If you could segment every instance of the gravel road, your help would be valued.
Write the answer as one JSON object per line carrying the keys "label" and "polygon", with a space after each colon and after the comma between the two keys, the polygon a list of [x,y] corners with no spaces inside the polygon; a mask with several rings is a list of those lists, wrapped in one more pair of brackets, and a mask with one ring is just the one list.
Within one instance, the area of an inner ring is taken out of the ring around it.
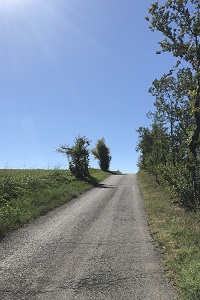
{"label": "gravel road", "polygon": [[34,222],[11,234],[0,243],[0,300],[7,300],[34,300],[88,300],[92,299],[117,300],[171,300],[176,298],[171,286],[167,282],[163,273],[161,259],[158,252],[153,245],[148,229],[147,221],[137,180],[136,173],[126,175],[112,175],[97,187],[40,218]]}

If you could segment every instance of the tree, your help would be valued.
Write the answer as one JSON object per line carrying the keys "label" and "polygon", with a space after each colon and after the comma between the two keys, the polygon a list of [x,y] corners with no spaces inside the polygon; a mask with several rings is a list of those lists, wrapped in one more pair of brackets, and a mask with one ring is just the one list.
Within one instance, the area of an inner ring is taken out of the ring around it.
{"label": "tree", "polygon": [[156,99],[154,103],[155,108],[155,112],[147,115],[152,118],[153,118],[153,122],[161,125],[165,127],[169,136],[170,144],[170,155],[168,158],[173,163],[174,167],[188,151],[188,140],[194,126],[193,126],[191,118],[191,98],[189,92],[192,85],[193,76],[190,70],[184,68],[178,72],[176,77],[171,76],[164,74],[159,80],[157,79],[153,81],[152,86],[149,91]]}
{"label": "tree", "polygon": [[[193,190],[190,194],[194,197],[189,199],[197,206],[200,202],[200,184],[199,169],[200,121],[200,4],[199,0],[168,0],[163,5],[159,5],[158,1],[154,2],[149,9],[149,15],[145,19],[150,22],[150,29],[153,31],[160,31],[165,38],[159,42],[162,50],[157,52],[159,54],[165,52],[170,52],[177,60],[176,65],[169,71],[169,75],[172,74],[183,62],[191,70],[193,77],[192,84],[189,88],[190,96],[189,105],[190,103],[191,120],[190,124],[194,124],[189,128],[193,130],[188,145],[193,161],[191,162],[192,182]],[[195,87],[193,86],[193,82],[195,82]]]}
{"label": "tree", "polygon": [[152,133],[149,128],[141,127],[139,127],[137,131],[139,135],[139,140],[136,149],[137,152],[140,152],[140,156],[139,158],[138,165],[140,169],[145,169],[149,171],[151,171],[150,168],[152,152],[153,152],[153,146],[154,142],[153,138]]}
{"label": "tree", "polygon": [[103,138],[101,139],[99,139],[96,144],[96,147],[91,150],[92,154],[93,154],[95,159],[99,160],[99,164],[100,168],[104,171],[108,171],[109,169],[110,164],[111,160],[110,150],[106,145],[105,139]]}
{"label": "tree", "polygon": [[67,155],[69,163],[69,169],[73,175],[79,178],[89,177],[89,156],[90,150],[89,152],[88,146],[90,146],[90,142],[84,135],[83,137],[79,136],[75,138],[75,140],[74,145],[71,147],[64,145],[57,149],[58,152],[62,153]]}
{"label": "tree", "polygon": [[[182,60],[188,63],[193,71],[196,79],[196,93],[194,101],[194,106],[193,115],[196,124],[190,144],[190,149],[196,161],[198,160],[198,142],[200,131],[200,60],[200,5],[199,0],[190,0],[192,1],[184,0],[169,0],[163,5],[159,6],[158,1],[154,2],[149,10],[149,12],[152,16],[150,28],[152,31],[157,30],[161,32],[165,37],[163,41],[159,42],[162,50],[156,53],[171,52],[173,56],[179,58],[176,66],[178,66]],[[149,17],[145,18],[149,21]]]}
{"label": "tree", "polygon": [[155,176],[157,182],[159,183],[162,179],[162,171],[167,163],[167,157],[169,152],[169,148],[168,135],[165,128],[159,124],[154,123],[151,129],[143,127],[140,127],[137,131],[139,135],[139,141],[136,148],[136,151],[141,153],[139,160],[138,166],[146,170]]}

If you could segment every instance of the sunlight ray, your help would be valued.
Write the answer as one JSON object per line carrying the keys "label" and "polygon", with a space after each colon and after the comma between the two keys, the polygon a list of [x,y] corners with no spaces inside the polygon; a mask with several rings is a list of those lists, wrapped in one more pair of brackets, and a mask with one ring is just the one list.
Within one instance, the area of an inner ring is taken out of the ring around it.
{"label": "sunlight ray", "polygon": [[58,1],[42,2],[38,0],[0,0],[0,14],[1,24],[0,33],[2,31],[6,32],[6,37],[4,34],[6,48],[6,51],[0,50],[0,61],[2,56],[2,61],[5,61],[5,57],[8,57],[7,62],[14,68],[19,67],[20,59],[22,64],[26,64],[26,60],[36,60],[40,57],[43,57],[44,61],[48,61],[56,67],[60,58],[55,53],[58,48],[63,49],[69,47],[72,42],[74,36],[79,36],[79,30],[73,20],[75,12],[74,6],[66,3],[64,4],[65,16],[60,9],[62,2]]}
{"label": "sunlight ray", "polygon": [[1,11],[7,14],[13,14],[15,15],[19,13],[24,10],[24,9],[30,2],[26,0],[1,0],[0,3],[0,13]]}

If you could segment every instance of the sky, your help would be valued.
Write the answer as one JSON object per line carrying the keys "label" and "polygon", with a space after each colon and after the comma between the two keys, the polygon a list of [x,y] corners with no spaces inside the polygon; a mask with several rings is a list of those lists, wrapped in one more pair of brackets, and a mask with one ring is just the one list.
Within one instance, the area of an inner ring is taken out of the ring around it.
{"label": "sky", "polygon": [[[135,150],[138,140],[137,128],[141,126],[148,126],[152,122],[146,116],[147,111],[153,110],[154,98],[147,92],[153,80],[160,77],[171,68],[170,56],[154,54],[159,48],[158,42],[163,38],[159,33],[150,31],[148,22],[144,19],[150,6],[154,1],[111,0],[0,0],[0,98],[1,116],[0,120],[1,140],[0,168],[68,168],[67,156],[57,153],[56,149],[65,144],[72,146],[77,135],[86,136],[91,142],[91,148],[95,147],[98,139],[105,138],[106,144],[110,149],[112,158],[110,170],[119,170],[124,173],[130,173],[137,172],[137,166],[138,154]],[[98,169],[98,162],[90,155],[90,166]]]}

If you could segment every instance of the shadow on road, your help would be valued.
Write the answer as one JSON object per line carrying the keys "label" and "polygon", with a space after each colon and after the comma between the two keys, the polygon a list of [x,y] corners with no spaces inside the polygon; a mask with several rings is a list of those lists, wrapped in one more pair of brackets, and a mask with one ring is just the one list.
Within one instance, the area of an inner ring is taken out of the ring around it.
{"label": "shadow on road", "polygon": [[102,188],[106,188],[110,189],[116,187],[113,185],[108,185],[100,183],[101,184],[99,184],[95,187]]}
{"label": "shadow on road", "polygon": [[113,188],[116,186],[112,185],[108,185],[103,183],[99,183],[92,175],[88,180],[88,177],[86,181],[91,184],[96,188]]}

